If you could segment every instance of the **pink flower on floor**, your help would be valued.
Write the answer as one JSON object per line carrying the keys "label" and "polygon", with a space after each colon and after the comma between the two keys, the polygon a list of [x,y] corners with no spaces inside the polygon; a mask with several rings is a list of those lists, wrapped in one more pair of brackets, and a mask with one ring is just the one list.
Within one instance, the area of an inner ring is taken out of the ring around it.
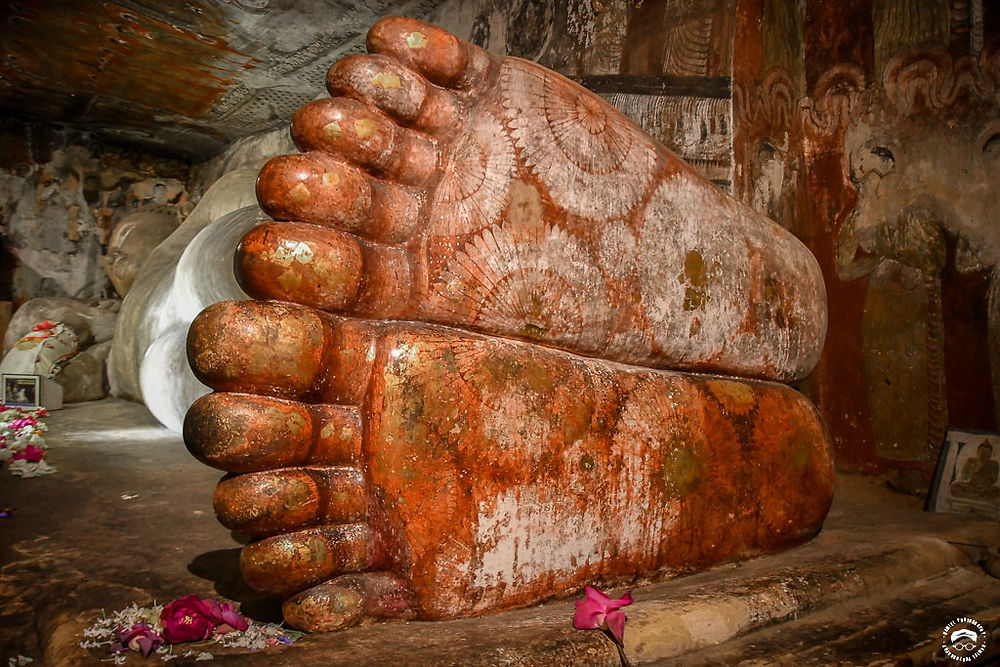
{"label": "pink flower on floor", "polygon": [[119,652],[129,650],[140,652],[144,657],[148,657],[156,648],[163,644],[163,639],[153,631],[147,623],[137,623],[127,630],[124,626],[117,628],[119,635],[118,640],[112,644],[112,650]]}
{"label": "pink flower on floor", "polygon": [[233,603],[229,602],[220,603],[215,600],[209,599],[203,599],[202,603],[206,610],[209,617],[215,625],[215,634],[218,635],[226,634],[233,631],[241,631],[246,630],[249,626],[249,622],[236,609]]}
{"label": "pink flower on floor", "polygon": [[41,461],[44,455],[44,449],[35,445],[27,445],[22,452],[16,452],[11,456],[11,460],[26,460],[30,462],[36,462]]}
{"label": "pink flower on floor", "polygon": [[16,432],[25,427],[32,427],[37,425],[38,421],[32,417],[29,416],[21,418],[15,420],[10,423],[10,429]]}
{"label": "pink flower on floor", "polygon": [[215,624],[207,607],[197,594],[192,594],[173,601],[164,606],[160,619],[163,629],[162,636],[165,641],[172,644],[206,639],[212,634]]}
{"label": "pink flower on floor", "polygon": [[573,623],[577,629],[600,629],[610,632],[617,644],[622,645],[626,614],[619,608],[632,604],[633,600],[629,592],[617,599],[612,599],[599,590],[588,586],[584,600],[575,602],[577,608]]}

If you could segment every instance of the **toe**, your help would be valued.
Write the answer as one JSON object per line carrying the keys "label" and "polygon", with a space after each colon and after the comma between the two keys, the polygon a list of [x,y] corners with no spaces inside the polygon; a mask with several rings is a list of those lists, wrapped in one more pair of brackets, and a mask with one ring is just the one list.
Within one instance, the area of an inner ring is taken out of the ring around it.
{"label": "toe", "polygon": [[314,101],[300,108],[293,119],[291,130],[293,139],[301,151],[321,151],[342,157],[378,176],[416,186],[424,186],[436,172],[438,157],[437,150],[431,141],[419,133],[397,125],[386,116],[367,105],[354,99],[339,97]]}
{"label": "toe", "polygon": [[352,55],[337,61],[330,69],[327,76],[327,87],[332,96],[345,96],[368,103],[385,112],[401,123],[430,133],[435,136],[451,131],[458,125],[461,116],[459,103],[454,94],[430,83],[417,73],[392,58],[379,55]]}
{"label": "toe", "polygon": [[[290,303],[247,301],[228,301],[214,304],[200,313],[189,329],[187,345],[188,361],[199,380],[215,390],[296,399],[312,403],[334,403],[358,405],[366,391],[372,366],[376,358],[377,325],[369,321],[341,319]],[[248,411],[252,415],[260,406],[254,403]],[[228,420],[224,412],[217,417]]]}
{"label": "toe", "polygon": [[308,224],[286,223],[265,223],[252,230],[244,236],[236,252],[236,273],[241,287],[253,298],[292,301],[331,311],[343,310],[353,304],[358,294],[362,278],[362,253],[356,236]]}
{"label": "toe", "polygon": [[396,17],[390,17],[378,21],[370,30],[367,37],[367,45],[370,52],[389,55],[417,70],[430,81],[438,85],[462,89],[475,87],[485,79],[491,60],[487,52],[477,46],[459,39],[454,35],[438,27],[415,19]]}
{"label": "toe", "polygon": [[412,283],[410,260],[403,248],[364,241],[353,235],[314,225],[284,222],[263,224],[245,235],[236,252],[236,271],[241,287],[253,298],[289,301],[333,312],[349,312],[359,315],[389,318],[403,315],[409,306]]}
{"label": "toe", "polygon": [[358,624],[367,617],[386,618],[404,618],[412,616],[412,594],[401,579],[391,574],[382,572],[373,572],[341,576],[303,591],[288,599],[283,606],[283,616],[291,626],[310,632],[329,631]]}
{"label": "toe", "polygon": [[203,311],[193,321],[188,334],[188,358],[195,375],[205,384],[219,391],[237,391],[287,398],[302,398],[314,395],[327,376],[333,336],[332,325],[313,310],[289,304],[232,301],[214,304]]}
{"label": "toe", "polygon": [[269,160],[261,170],[256,183],[258,201],[265,212],[278,220],[301,220],[353,229],[361,226],[371,207],[371,189],[367,179],[355,168],[321,153],[283,155]]}
{"label": "toe", "polygon": [[419,217],[420,202],[413,192],[401,185],[370,178],[355,167],[335,159],[321,152],[313,152],[308,154],[284,155],[269,160],[259,174],[256,185],[258,200],[265,213],[278,220],[308,222],[350,231],[371,239],[392,243],[408,240]]}
{"label": "toe", "polygon": [[253,537],[267,536],[322,525],[364,522],[366,515],[366,502],[362,475],[356,468],[313,466],[252,473],[225,478],[217,485],[214,496],[214,507],[219,521],[228,528]]}
{"label": "toe", "polygon": [[354,523],[313,528],[268,538],[247,545],[241,550],[240,565],[245,581],[254,589],[282,595],[290,595],[340,575],[370,569],[369,558],[371,532],[367,524]]}
{"label": "toe", "polygon": [[349,465],[357,462],[360,456],[361,434],[361,420],[357,409],[351,406],[325,405],[308,406],[296,402],[248,394],[215,393],[200,397],[189,410],[184,421],[184,441],[190,452],[203,463],[229,473],[243,473],[310,464]]}

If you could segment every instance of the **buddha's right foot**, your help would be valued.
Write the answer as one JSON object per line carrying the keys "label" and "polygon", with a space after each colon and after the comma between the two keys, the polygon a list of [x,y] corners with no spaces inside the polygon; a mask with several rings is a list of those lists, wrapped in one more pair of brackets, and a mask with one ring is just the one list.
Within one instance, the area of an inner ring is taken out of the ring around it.
{"label": "buddha's right foot", "polygon": [[806,540],[820,529],[832,496],[833,470],[823,428],[809,400],[785,386],[631,367],[519,342],[422,324],[343,320],[290,304],[227,301],[210,307],[193,322],[188,353],[198,378],[220,392],[200,398],[187,415],[184,440],[198,459],[233,474],[218,484],[215,507],[224,525],[260,539],[244,547],[240,565],[251,586],[286,596],[285,620],[307,630],[329,630],[376,617],[448,618],[525,605],[592,585],[611,585],[779,550]]}
{"label": "buddha's right foot", "polygon": [[368,34],[371,55],[349,56],[331,67],[327,84],[335,97],[305,105],[293,121],[293,135],[305,154],[276,158],[262,170],[257,191],[262,208],[280,222],[266,224],[246,236],[237,263],[241,282],[250,294],[359,316],[430,321],[531,341],[627,363],[790,381],[806,376],[818,359],[826,328],[825,291],[819,267],[807,249],[788,232],[719,191],[596,95],[537,65],[514,58],[500,59],[435,27],[414,20],[393,18],[378,22]]}

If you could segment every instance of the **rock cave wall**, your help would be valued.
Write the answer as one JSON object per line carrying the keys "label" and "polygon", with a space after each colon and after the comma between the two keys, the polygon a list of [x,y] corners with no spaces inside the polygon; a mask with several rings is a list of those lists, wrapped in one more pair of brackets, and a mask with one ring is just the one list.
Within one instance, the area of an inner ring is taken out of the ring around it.
{"label": "rock cave wall", "polygon": [[197,197],[188,184],[190,166],[185,161],[110,146],[99,142],[87,133],[8,120],[0,126],[0,230],[3,257],[0,272],[0,289],[15,306],[36,297],[64,297],[87,300],[117,297],[99,262],[114,224],[130,213],[148,207],[170,207],[180,220],[190,209]]}

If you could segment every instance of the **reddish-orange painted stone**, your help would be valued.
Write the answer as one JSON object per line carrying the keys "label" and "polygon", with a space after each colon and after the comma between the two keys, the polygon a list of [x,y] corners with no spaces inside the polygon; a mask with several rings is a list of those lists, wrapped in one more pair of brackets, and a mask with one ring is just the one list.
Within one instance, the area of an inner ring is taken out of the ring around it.
{"label": "reddish-orange painted stone", "polygon": [[[516,58],[500,59],[433,26],[404,18],[376,23],[368,38],[373,54],[349,56],[334,64],[326,81],[334,98],[311,103],[297,114],[292,131],[304,154],[274,158],[261,172],[257,190],[261,207],[276,220],[290,223],[286,234],[251,233],[237,270],[254,297],[282,299],[352,316],[425,321],[519,339],[631,364],[785,381],[805,378],[818,359],[826,330],[825,289],[816,260],[792,234],[719,190],[602,99],[553,72]],[[363,263],[345,261],[345,240],[294,223],[312,223],[362,238]],[[284,263],[288,246],[298,240],[311,248],[313,261]],[[340,272],[316,270],[319,263],[343,267]]]}
{"label": "reddish-orange painted stone", "polygon": [[[628,367],[527,344],[417,323],[331,322],[326,340],[363,341],[358,350],[339,349],[354,365],[328,364],[342,388],[354,382],[363,432],[358,470],[366,492],[366,530],[351,528],[350,538],[320,528],[300,529],[319,520],[320,514],[305,512],[288,488],[301,484],[302,469],[278,469],[247,481],[227,480],[222,485],[239,485],[240,491],[220,490],[228,515],[266,518],[266,532],[290,531],[286,536],[253,544],[243,561],[247,578],[255,587],[290,594],[345,572],[388,571],[405,581],[421,618],[447,618],[526,604],[594,582],[608,583],[693,569],[799,544],[819,530],[832,496],[833,472],[825,432],[812,405],[797,392],[779,385]],[[204,400],[186,431],[188,446],[197,454],[239,437],[226,433],[230,413],[258,415],[257,421],[232,423],[235,429],[271,434],[292,403],[274,398],[275,412],[261,409],[270,399],[232,393]],[[215,306],[236,316],[270,320],[266,311],[287,305],[227,303]],[[357,517],[353,500],[326,500],[322,505],[325,516]],[[309,339],[295,334],[289,345],[275,340],[274,350],[291,350]],[[262,367],[271,367],[269,347],[258,349]],[[199,327],[191,336],[225,338]],[[318,356],[332,361],[332,350],[322,349]],[[320,428],[312,417],[303,432]],[[195,358],[195,371],[211,384]],[[318,476],[307,484],[316,493]]]}
{"label": "reddish-orange painted stone", "polygon": [[198,400],[185,421],[185,443],[198,458],[235,474],[219,484],[215,506],[224,524],[263,538],[244,547],[240,565],[250,586],[286,595],[285,620],[309,630],[331,629],[376,616],[449,618],[528,604],[573,590],[687,571],[799,544],[819,530],[831,499],[834,475],[824,428],[810,402],[789,388],[765,382],[680,373],[677,369],[776,380],[801,379],[816,363],[826,330],[825,287],[815,259],[791,234],[719,191],[598,97],[554,73],[522,60],[498,58],[435,27],[408,19],[386,19],[369,32],[370,55],[350,56],[333,65],[326,80],[334,99],[311,103],[297,114],[292,132],[304,155],[278,157],[264,166],[257,184],[260,204],[275,220],[246,235],[237,255],[238,278],[252,297],[276,301],[215,304],[195,320],[189,333],[189,356],[197,377],[220,393]]}

